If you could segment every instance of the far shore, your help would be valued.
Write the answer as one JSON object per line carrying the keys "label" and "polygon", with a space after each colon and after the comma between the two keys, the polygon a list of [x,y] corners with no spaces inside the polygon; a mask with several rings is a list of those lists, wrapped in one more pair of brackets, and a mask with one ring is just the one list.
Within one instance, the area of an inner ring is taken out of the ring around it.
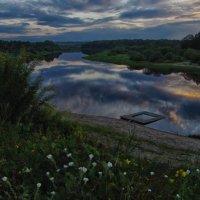
{"label": "far shore", "polygon": [[85,59],[86,59],[94,61],[99,61],[109,63],[126,65],[130,67],[130,69],[137,69],[135,70],[142,69],[146,69],[151,71],[149,72],[161,73],[166,74],[174,72],[175,73],[183,72],[188,73],[195,73],[200,72],[200,67],[199,65],[188,62],[170,63],[156,63],[144,61],[134,61],[130,60],[129,56],[125,54],[122,54],[110,55],[107,53],[97,53],[99,54],[90,55],[85,57]]}

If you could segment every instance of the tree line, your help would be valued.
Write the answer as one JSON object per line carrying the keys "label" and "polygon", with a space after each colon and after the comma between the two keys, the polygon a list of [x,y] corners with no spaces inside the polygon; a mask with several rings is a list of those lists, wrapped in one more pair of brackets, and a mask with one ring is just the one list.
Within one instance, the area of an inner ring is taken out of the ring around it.
{"label": "tree line", "polygon": [[136,61],[161,62],[178,62],[189,61],[193,63],[200,63],[200,32],[194,36],[188,36],[181,40],[143,40],[139,39],[135,40],[117,40],[97,41],[89,42],[82,45],[82,52],[87,54],[92,55],[100,53],[106,53],[111,56],[115,56],[121,54],[125,54],[129,56],[131,60]]}
{"label": "tree line", "polygon": [[28,61],[36,59],[38,60],[45,59],[49,60],[51,56],[56,57],[62,52],[62,50],[59,45],[51,41],[37,42],[33,42],[15,41],[6,41],[0,40],[0,53],[7,54],[11,54],[16,56],[20,54],[21,51],[25,51],[27,55],[26,56]]}

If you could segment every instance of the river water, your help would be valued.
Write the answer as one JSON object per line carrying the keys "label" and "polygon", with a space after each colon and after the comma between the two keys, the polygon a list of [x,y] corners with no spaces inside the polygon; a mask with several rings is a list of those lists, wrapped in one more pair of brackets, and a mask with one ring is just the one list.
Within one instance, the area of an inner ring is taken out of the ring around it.
{"label": "river water", "polygon": [[187,135],[200,135],[200,86],[194,81],[182,74],[159,75],[147,74],[142,70],[129,70],[128,66],[89,61],[84,59],[84,54],[80,53],[65,53],[49,62],[44,61],[36,68],[36,72],[41,73],[43,79],[43,85],[55,85],[57,89],[57,96],[50,102],[57,106],[60,110],[65,110],[77,113],[104,116],[118,118],[122,115],[144,111],[148,111],[165,116],[165,119],[158,121],[147,126],[176,134]]}

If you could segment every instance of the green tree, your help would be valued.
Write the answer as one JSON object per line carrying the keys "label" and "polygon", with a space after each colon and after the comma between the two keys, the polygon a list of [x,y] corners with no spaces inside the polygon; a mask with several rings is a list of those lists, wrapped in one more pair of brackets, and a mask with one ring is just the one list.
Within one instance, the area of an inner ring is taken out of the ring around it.
{"label": "green tree", "polygon": [[192,62],[196,63],[200,63],[200,51],[192,49],[187,49],[184,54],[185,58],[186,58]]}
{"label": "green tree", "polygon": [[145,56],[141,53],[136,51],[132,51],[134,52],[131,52],[130,60],[135,61],[144,61],[145,60]]}
{"label": "green tree", "polygon": [[157,50],[158,51],[152,51],[152,52],[149,57],[149,61],[154,62],[161,62],[165,59],[164,58],[161,52]]}

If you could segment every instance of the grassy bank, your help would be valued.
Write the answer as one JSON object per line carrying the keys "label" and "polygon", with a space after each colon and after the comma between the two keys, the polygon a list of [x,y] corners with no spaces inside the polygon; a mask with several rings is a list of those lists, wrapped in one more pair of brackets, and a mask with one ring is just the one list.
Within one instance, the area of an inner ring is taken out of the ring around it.
{"label": "grassy bank", "polygon": [[117,64],[129,65],[130,69],[147,69],[151,71],[152,72],[159,73],[163,73],[165,74],[174,72],[178,73],[179,72],[188,72],[193,73],[200,72],[200,67],[192,66],[187,66],[174,63],[155,63],[144,61],[133,61],[131,60],[129,55],[127,54],[123,54],[109,55],[109,53],[97,53],[99,54],[91,55],[90,55],[84,58],[94,61],[99,61]]}
{"label": "grassy bank", "polygon": [[130,136],[125,136],[113,130],[94,126],[89,126],[70,121],[64,115],[53,110],[49,111],[45,120],[48,125],[47,129],[43,127],[39,130],[34,130],[32,125],[22,124],[14,124],[5,123],[0,125],[0,156],[0,175],[1,179],[0,183],[1,199],[199,199],[200,195],[198,188],[200,181],[200,174],[198,169],[188,163],[181,167],[176,167],[166,164],[162,164],[156,161],[150,161],[131,154],[132,151],[136,150],[136,146],[132,145],[130,141],[134,142],[135,138]]}

